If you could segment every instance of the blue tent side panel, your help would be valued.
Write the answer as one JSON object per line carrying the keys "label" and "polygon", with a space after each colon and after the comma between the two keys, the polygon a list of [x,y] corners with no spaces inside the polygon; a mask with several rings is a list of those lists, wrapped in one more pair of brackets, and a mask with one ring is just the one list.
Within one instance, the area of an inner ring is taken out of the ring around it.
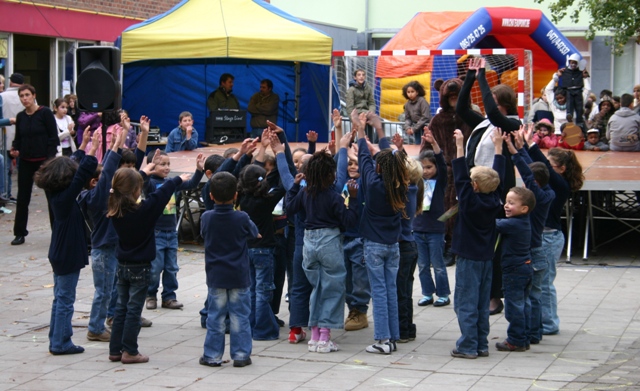
{"label": "blue tent side panel", "polygon": [[[289,140],[296,140],[296,128],[299,129],[298,140],[306,141],[306,132],[311,129],[321,131],[328,128],[328,113],[329,67],[315,64],[302,64],[299,103],[298,127],[296,127],[295,103],[284,104],[285,97],[295,99],[295,68],[292,62],[269,62],[249,60],[217,59],[205,60],[157,60],[138,62],[124,65],[123,106],[134,120],[145,114],[151,119],[152,126],[159,126],[164,135],[177,126],[180,113],[184,111],[190,111],[194,117],[194,126],[198,131],[200,141],[204,141],[206,130],[205,126],[208,113],[206,102],[208,95],[218,87],[220,76],[224,73],[231,73],[235,77],[233,90],[239,101],[242,108],[246,108],[252,95],[258,92],[261,79],[272,79],[274,86],[274,92],[278,94],[281,102],[278,120],[278,125],[285,129]],[[250,131],[248,114],[246,131]]]}

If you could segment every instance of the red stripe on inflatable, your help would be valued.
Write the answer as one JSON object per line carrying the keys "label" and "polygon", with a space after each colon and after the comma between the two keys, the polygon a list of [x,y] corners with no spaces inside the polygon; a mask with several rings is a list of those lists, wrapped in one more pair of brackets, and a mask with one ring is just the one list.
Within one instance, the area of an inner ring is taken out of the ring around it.
{"label": "red stripe on inflatable", "polygon": [[405,54],[408,55],[417,55],[417,50],[406,50]]}
{"label": "red stripe on inflatable", "polygon": [[432,55],[442,55],[443,50],[431,50],[430,53]]}

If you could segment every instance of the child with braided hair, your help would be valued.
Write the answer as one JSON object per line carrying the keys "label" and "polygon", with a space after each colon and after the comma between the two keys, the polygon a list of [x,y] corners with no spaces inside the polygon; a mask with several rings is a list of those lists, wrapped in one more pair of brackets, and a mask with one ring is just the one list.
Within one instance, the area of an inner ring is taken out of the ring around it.
{"label": "child with braided hair", "polygon": [[[339,350],[338,346],[330,339],[330,328],[343,329],[346,271],[344,261],[341,231],[348,227],[357,225],[358,217],[356,210],[357,191],[354,180],[350,180],[348,186],[349,196],[349,207],[345,207],[343,197],[333,189],[336,176],[336,161],[323,150],[313,154],[307,163],[304,174],[297,174],[293,186],[286,194],[287,213],[295,214],[302,211],[306,214],[302,266],[306,276],[313,288],[309,301],[309,323],[312,333],[308,348],[310,352],[327,353]],[[300,182],[305,178],[307,186],[300,192]]]}
{"label": "child with braided hair", "polygon": [[[365,137],[364,123],[354,110],[351,115],[353,125],[358,131],[358,156],[361,179],[360,191],[364,193],[365,204],[360,222],[360,232],[364,242],[364,255],[369,277],[373,303],[374,327],[374,338],[378,341],[367,347],[366,351],[370,353],[389,354],[397,348],[395,342],[400,339],[397,292],[396,282],[400,259],[399,244],[401,229],[400,218],[408,218],[405,210],[409,181],[409,177],[405,154],[389,149],[385,149],[375,155],[376,165],[375,165]],[[370,123],[376,119],[369,118]]]}

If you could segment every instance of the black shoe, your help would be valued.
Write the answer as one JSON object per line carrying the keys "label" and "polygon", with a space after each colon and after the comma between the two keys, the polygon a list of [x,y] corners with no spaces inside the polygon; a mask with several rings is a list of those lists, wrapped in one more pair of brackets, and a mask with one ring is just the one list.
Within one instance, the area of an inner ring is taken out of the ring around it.
{"label": "black shoe", "polygon": [[455,256],[448,248],[444,254],[444,258],[445,266],[448,267],[454,266],[456,262],[455,260]]}
{"label": "black shoe", "polygon": [[66,350],[61,352],[57,352],[50,350],[51,355],[63,355],[76,354],[83,353],[85,349],[81,346],[73,345],[72,347]]}
{"label": "black shoe", "polygon": [[20,245],[25,243],[25,237],[23,236],[15,236],[14,240],[11,243],[11,245]]}
{"label": "black shoe", "polygon": [[240,360],[234,360],[233,365],[235,367],[244,367],[252,364],[252,362],[250,358],[246,358],[248,359]]}
{"label": "black shoe", "polygon": [[222,365],[222,363],[214,362],[209,362],[204,359],[204,357],[200,357],[199,362],[200,366],[201,365],[212,367],[221,367]]}
{"label": "black shoe", "polygon": [[500,304],[495,309],[490,311],[490,315],[494,315],[498,314],[502,312],[504,308],[504,305],[502,301],[500,301]]}
{"label": "black shoe", "polygon": [[285,322],[276,316],[276,321],[280,328],[284,327],[285,323]]}

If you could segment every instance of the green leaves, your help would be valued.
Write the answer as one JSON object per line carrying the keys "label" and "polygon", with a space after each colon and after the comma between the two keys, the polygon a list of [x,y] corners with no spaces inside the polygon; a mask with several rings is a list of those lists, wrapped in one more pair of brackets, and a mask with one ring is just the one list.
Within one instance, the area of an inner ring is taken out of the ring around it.
{"label": "green leaves", "polygon": [[[612,46],[613,53],[617,55],[622,54],[624,46],[630,39],[634,39],[636,43],[640,43],[640,0],[556,0],[548,4],[552,14],[552,20],[556,23],[569,15],[570,20],[575,23],[579,22],[581,11],[586,12],[589,16],[589,26],[585,37],[591,41],[598,32],[609,32],[613,35],[605,39],[606,44]],[[537,3],[542,3],[546,0],[536,0]]]}

